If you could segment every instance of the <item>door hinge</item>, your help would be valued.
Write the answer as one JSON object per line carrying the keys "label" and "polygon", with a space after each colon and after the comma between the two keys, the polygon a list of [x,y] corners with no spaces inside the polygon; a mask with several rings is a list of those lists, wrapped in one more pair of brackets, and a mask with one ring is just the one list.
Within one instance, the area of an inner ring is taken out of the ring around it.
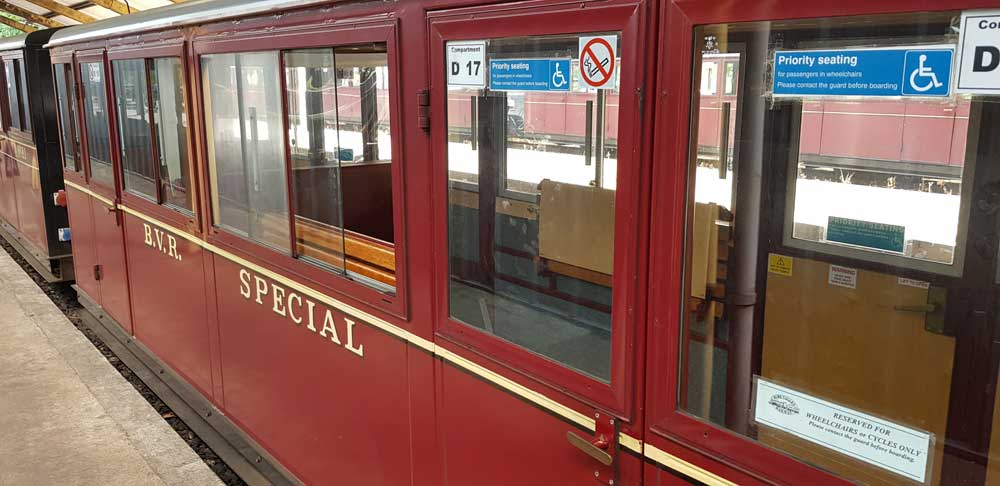
{"label": "door hinge", "polygon": [[94,279],[99,282],[102,278],[102,266],[98,264],[93,265]]}
{"label": "door hinge", "polygon": [[418,119],[418,126],[427,133],[430,129],[430,92],[426,89],[420,89],[417,93]]}

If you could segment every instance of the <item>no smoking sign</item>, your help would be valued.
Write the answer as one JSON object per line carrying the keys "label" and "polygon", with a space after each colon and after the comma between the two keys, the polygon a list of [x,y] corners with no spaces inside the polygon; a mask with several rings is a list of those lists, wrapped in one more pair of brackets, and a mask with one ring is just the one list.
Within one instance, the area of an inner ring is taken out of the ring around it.
{"label": "no smoking sign", "polygon": [[612,89],[616,87],[617,50],[617,36],[604,36],[582,37],[579,40],[579,65],[581,78],[587,86],[595,88],[607,88]]}

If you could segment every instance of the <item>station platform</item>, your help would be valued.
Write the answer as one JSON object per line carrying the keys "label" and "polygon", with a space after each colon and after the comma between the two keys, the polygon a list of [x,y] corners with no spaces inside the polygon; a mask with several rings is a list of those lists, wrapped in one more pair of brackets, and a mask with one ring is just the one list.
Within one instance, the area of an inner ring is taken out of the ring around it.
{"label": "station platform", "polygon": [[8,254],[0,249],[0,485],[222,485],[217,476],[138,392],[101,354]]}

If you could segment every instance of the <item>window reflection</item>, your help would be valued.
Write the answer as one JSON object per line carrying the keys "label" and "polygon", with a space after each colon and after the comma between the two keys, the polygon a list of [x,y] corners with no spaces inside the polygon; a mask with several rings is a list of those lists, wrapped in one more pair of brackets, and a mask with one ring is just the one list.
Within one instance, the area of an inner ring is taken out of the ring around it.
{"label": "window reflection", "polygon": [[152,116],[154,121],[161,187],[164,204],[189,211],[193,211],[193,193],[191,189],[188,156],[188,135],[187,110],[182,66],[179,58],[159,58],[151,61],[150,68],[150,81],[152,97]]}
{"label": "window reflection", "polygon": [[154,178],[153,142],[149,114],[149,95],[147,87],[146,64],[144,59],[113,61],[117,116],[125,190],[142,195],[155,201],[157,197],[156,186]]}
{"label": "window reflection", "polygon": [[[954,12],[707,26],[697,28],[691,122],[686,251],[677,407],[684,412],[758,441],[764,446],[817,467],[853,482],[883,485],[934,484],[983,484],[998,461],[986,445],[998,443],[995,352],[987,343],[997,334],[998,320],[978,313],[996,303],[996,244],[963,253],[965,240],[995,233],[997,212],[972,203],[968,190],[997,183],[996,147],[983,141],[996,139],[997,103],[991,98],[953,95],[943,98],[773,94],[775,47],[788,51],[870,48],[918,49],[928,45],[953,44]],[[883,424],[877,441],[830,412]],[[886,436],[904,433],[918,444],[905,450]],[[819,426],[796,430],[798,419]],[[836,446],[836,438],[849,437],[847,447]]]}
{"label": "window reflection", "polygon": [[[457,87],[448,88],[449,238],[449,315],[457,320],[601,380],[610,380],[611,320],[618,126],[618,95],[616,90],[587,88],[576,74],[566,74],[570,84],[565,90],[511,91]],[[576,73],[580,68],[574,63],[581,35],[487,40],[487,62],[549,59]]]}
{"label": "window reflection", "polygon": [[111,160],[111,147],[109,133],[109,123],[105,73],[103,63],[99,62],[80,63],[83,99],[83,114],[90,168],[90,178],[110,187],[114,187],[114,177]]}
{"label": "window reflection", "polygon": [[251,239],[290,252],[289,218],[285,166],[280,83],[277,52],[256,52],[237,54],[215,54],[202,56],[207,124],[212,191],[214,219],[215,223]]}

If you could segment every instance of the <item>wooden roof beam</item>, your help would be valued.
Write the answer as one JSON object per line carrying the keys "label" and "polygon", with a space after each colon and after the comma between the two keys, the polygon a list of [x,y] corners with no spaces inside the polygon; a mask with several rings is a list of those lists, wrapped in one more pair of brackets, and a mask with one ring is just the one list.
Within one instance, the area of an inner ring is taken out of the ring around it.
{"label": "wooden roof beam", "polygon": [[131,9],[123,2],[119,0],[90,0],[93,4],[113,11],[121,15],[126,15],[130,13],[139,12],[139,9]]}
{"label": "wooden roof beam", "polygon": [[16,21],[1,15],[0,16],[0,23],[21,31],[27,33],[33,32],[39,29],[33,27],[21,22]]}
{"label": "wooden roof beam", "polygon": [[62,23],[45,17],[18,6],[9,3],[5,1],[0,1],[0,9],[16,16],[21,17],[26,20],[43,26],[52,28],[65,26]]}
{"label": "wooden roof beam", "polygon": [[41,7],[47,9],[54,15],[60,15],[82,23],[89,23],[98,19],[80,11],[62,4],[53,0],[24,0]]}

